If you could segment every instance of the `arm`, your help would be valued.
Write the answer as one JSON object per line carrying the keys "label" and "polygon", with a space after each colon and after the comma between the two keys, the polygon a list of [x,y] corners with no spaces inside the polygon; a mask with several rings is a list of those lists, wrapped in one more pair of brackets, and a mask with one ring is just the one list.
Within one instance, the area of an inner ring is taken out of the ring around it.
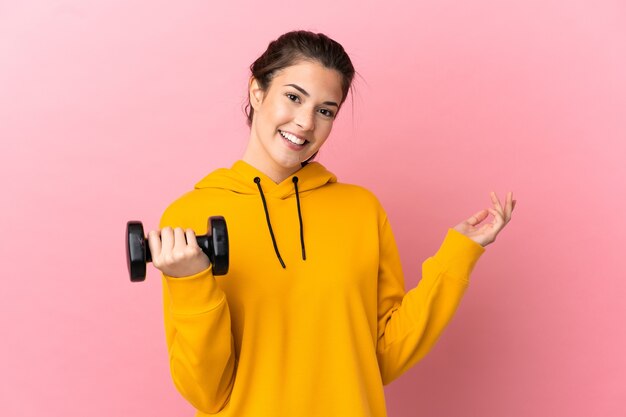
{"label": "arm", "polygon": [[[172,277],[162,273],[165,333],[169,357],[170,369],[174,384],[183,397],[197,409],[208,414],[215,413],[224,407],[229,400],[236,373],[237,361],[235,355],[234,341],[231,331],[230,313],[225,293],[220,289],[210,267],[194,275],[178,278]],[[177,227],[191,227],[198,231],[194,224],[181,224],[184,217],[171,205],[161,218],[160,229],[166,226]]]}
{"label": "arm", "polygon": [[434,345],[453,316],[469,283],[469,277],[475,264],[485,249],[479,244],[453,229],[449,229],[439,250],[422,264],[422,277],[418,285],[405,294],[403,277],[399,256],[391,228],[385,215],[381,230],[380,241],[378,315],[378,334],[377,355],[382,378],[385,385],[397,378],[425,356]]}

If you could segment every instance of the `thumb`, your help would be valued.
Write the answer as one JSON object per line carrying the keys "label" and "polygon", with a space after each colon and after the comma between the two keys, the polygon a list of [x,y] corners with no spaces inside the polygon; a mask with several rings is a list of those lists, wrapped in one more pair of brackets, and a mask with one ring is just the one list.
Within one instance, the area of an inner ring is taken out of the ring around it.
{"label": "thumb", "polygon": [[468,223],[473,226],[474,226],[479,223],[487,217],[489,213],[486,209],[484,209],[476,213],[468,219],[467,218],[467,223]]}

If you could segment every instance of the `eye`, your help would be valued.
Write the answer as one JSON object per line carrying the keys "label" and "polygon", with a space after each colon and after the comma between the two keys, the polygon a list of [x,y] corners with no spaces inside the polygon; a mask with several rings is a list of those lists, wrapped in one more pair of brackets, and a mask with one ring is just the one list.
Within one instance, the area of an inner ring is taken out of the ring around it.
{"label": "eye", "polygon": [[325,112],[327,113],[321,113],[330,118],[332,118],[334,117],[334,112],[331,111],[327,109],[322,109],[319,111]]}
{"label": "eye", "polygon": [[[289,93],[285,93],[285,95],[290,101],[295,102],[299,102],[300,100],[299,96],[297,94]],[[320,109],[320,110],[325,117],[330,118],[334,118],[335,113],[333,111],[326,109]]]}

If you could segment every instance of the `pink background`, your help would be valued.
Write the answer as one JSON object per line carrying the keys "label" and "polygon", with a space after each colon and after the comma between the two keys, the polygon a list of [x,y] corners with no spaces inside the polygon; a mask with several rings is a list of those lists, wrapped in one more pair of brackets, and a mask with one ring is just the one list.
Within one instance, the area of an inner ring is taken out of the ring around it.
{"label": "pink background", "polygon": [[243,110],[249,66],[278,35],[293,28],[323,32],[343,43],[358,70],[354,98],[349,98],[319,159],[344,181],[365,185],[378,195],[390,215],[403,260],[407,290],[418,284],[422,262],[437,250],[448,228],[490,205],[488,192],[494,189],[502,201],[510,189],[518,202],[513,218],[476,265],[470,287],[457,314],[431,354],[385,389],[390,417],[509,416],[626,416],[625,293],[626,179],[626,3],[620,0],[418,1],[264,2],[16,0],[0,2],[0,169],[2,285],[0,416],[193,416],[193,410],[176,391],[170,379],[162,320],[160,274],[150,265],[146,283],[129,283],[122,239],[126,221],[137,218],[153,229],[166,206],[214,168],[228,166],[242,155],[248,136]]}

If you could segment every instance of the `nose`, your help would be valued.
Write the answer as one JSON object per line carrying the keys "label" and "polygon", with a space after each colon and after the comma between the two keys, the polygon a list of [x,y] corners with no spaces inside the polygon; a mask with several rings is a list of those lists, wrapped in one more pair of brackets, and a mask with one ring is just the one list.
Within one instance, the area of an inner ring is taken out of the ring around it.
{"label": "nose", "polygon": [[313,130],[315,126],[315,116],[314,112],[304,108],[297,114],[296,123],[301,129],[306,131]]}

